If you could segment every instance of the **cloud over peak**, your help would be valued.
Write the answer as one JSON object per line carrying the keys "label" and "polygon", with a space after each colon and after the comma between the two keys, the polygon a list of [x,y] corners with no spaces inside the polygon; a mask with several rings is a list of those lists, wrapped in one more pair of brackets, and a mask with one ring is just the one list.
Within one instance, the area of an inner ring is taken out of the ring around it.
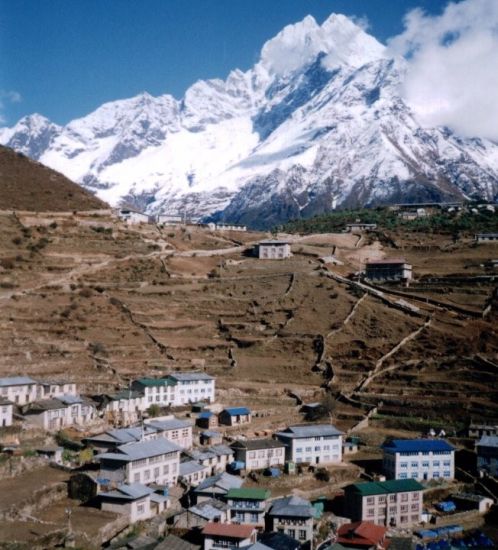
{"label": "cloud over peak", "polygon": [[404,97],[421,123],[427,126],[448,126],[461,135],[472,137],[483,137],[498,141],[498,0],[464,0],[458,3],[449,3],[441,15],[431,16],[418,9],[410,11],[404,19],[405,29],[403,33],[391,39],[388,44],[391,53],[405,56],[407,60],[407,72],[403,90]]}

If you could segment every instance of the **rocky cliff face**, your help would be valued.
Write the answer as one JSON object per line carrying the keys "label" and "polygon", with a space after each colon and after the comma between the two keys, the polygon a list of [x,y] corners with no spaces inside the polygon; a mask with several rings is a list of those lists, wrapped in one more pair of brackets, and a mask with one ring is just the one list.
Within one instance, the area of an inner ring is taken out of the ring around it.
{"label": "rocky cliff face", "polygon": [[107,103],[89,115],[61,127],[36,114],[25,118],[12,128],[0,129],[0,142],[58,170],[114,205],[125,199],[152,213],[183,211],[191,216],[242,222],[264,228],[291,218],[305,217],[341,206],[372,205],[400,201],[440,200],[476,196],[494,200],[498,195],[498,145],[482,139],[463,139],[444,128],[422,128],[399,95],[405,72],[404,60],[389,58],[384,47],[346,17],[333,14],[321,26],[311,17],[287,27],[263,46],[259,62],[247,72],[233,71],[226,80],[199,81],[190,87],[181,101],[168,95],[153,97],[145,93],[133,98]]}

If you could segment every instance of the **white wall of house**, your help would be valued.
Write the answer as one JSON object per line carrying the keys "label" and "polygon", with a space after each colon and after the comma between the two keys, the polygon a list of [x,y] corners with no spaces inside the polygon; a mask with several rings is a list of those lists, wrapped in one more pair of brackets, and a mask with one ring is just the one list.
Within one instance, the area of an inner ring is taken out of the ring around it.
{"label": "white wall of house", "polygon": [[4,427],[12,425],[13,419],[13,405],[9,403],[2,402],[0,405],[0,427]]}
{"label": "white wall of house", "polygon": [[258,244],[258,259],[283,259],[291,257],[291,249],[290,244],[286,243],[279,244],[263,243]]}
{"label": "white wall of house", "polygon": [[105,418],[109,420],[120,420],[126,423],[131,423],[137,421],[140,415],[139,413],[145,410],[145,405],[144,407],[145,400],[144,396],[133,398],[130,399],[124,398],[114,400],[107,403],[103,410]]}
{"label": "white wall of house", "polygon": [[158,432],[158,437],[163,437],[176,444],[184,449],[191,449],[193,445],[192,426],[189,426],[176,429],[166,430]]}
{"label": "white wall of house", "polygon": [[421,480],[442,479],[449,480],[454,478],[455,470],[454,451],[439,451],[391,453],[384,451],[383,464],[384,472],[389,479],[414,479]]}
{"label": "white wall of house", "polygon": [[285,462],[285,447],[283,446],[280,448],[276,448],[253,450],[246,451],[241,454],[241,460],[245,461],[247,471],[267,468],[273,466],[283,466]]}
{"label": "white wall of house", "polygon": [[297,463],[328,464],[340,463],[342,460],[342,435],[335,436],[317,436],[305,438],[281,438],[281,440],[286,446],[286,454],[287,460]]}
{"label": "white wall of house", "polygon": [[47,431],[57,431],[65,427],[76,425],[85,426],[94,420],[96,416],[95,410],[92,406],[82,403],[77,403],[54,409],[50,409],[42,411],[37,414],[28,414],[24,417],[28,423],[38,426]]}
{"label": "white wall of house", "polygon": [[125,481],[128,483],[140,483],[144,484],[155,483],[162,485],[175,485],[177,482],[179,467],[179,452],[174,452],[129,462],[126,467],[126,476]]}
{"label": "white wall of house", "polygon": [[0,388],[0,397],[8,400],[18,405],[22,405],[36,401],[38,397],[37,394],[37,385],[35,381],[31,384],[24,384],[2,385]]}
{"label": "white wall of house", "polygon": [[146,410],[153,404],[161,406],[171,406],[175,404],[175,388],[165,381],[163,386],[145,386],[142,391],[144,392],[143,409],[141,410]]}
{"label": "white wall of house", "polygon": [[198,380],[178,380],[174,390],[173,405],[178,406],[184,405],[190,403],[201,401],[212,403],[215,399],[215,379],[200,379]]}
{"label": "white wall of house", "polygon": [[75,383],[67,382],[68,383],[62,382],[58,383],[54,382],[41,382],[38,386],[39,390],[37,393],[40,399],[56,398],[65,395],[71,395],[75,396],[78,395],[77,391],[77,387]]}
{"label": "white wall of house", "polygon": [[407,527],[421,521],[421,516],[423,505],[422,490],[402,493],[394,493],[382,495],[366,496],[362,497],[361,511],[358,520],[373,522],[378,525],[395,525],[399,527]]}

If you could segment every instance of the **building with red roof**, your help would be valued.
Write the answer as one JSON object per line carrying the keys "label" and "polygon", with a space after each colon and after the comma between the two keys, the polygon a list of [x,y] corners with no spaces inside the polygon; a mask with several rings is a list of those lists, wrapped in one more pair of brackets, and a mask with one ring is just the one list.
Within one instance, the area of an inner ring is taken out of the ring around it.
{"label": "building with red roof", "polygon": [[256,542],[257,533],[256,526],[244,524],[234,524],[210,522],[205,525],[202,531],[204,538],[203,550],[219,550],[217,549],[230,550],[246,547]]}
{"label": "building with red roof", "polygon": [[352,523],[346,524],[340,527],[338,531],[338,537],[336,542],[347,548],[368,549],[384,549],[388,548],[389,541],[385,539],[387,528],[375,524],[371,522],[361,521]]}

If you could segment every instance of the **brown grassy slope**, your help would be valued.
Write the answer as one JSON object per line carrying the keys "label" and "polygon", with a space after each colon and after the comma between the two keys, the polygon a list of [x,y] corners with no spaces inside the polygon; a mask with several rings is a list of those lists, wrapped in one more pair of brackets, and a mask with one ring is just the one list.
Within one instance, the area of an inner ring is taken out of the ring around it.
{"label": "brown grassy slope", "polygon": [[0,146],[0,210],[7,210],[60,211],[83,210],[106,209],[108,205],[61,174],[6,147]]}

